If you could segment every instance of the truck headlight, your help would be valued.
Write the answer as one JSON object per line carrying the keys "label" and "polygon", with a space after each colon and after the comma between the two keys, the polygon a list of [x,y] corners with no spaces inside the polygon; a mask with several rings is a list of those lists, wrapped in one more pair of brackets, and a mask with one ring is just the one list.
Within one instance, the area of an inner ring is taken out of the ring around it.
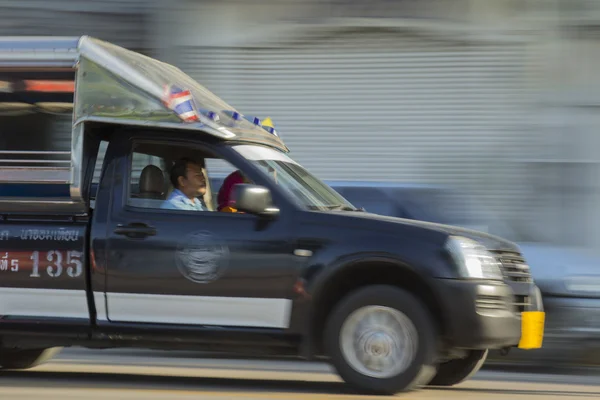
{"label": "truck headlight", "polygon": [[456,236],[451,236],[448,240],[445,246],[458,268],[460,274],[463,278],[472,279],[498,280],[502,281],[503,277],[499,261],[486,248],[476,241],[464,237]]}

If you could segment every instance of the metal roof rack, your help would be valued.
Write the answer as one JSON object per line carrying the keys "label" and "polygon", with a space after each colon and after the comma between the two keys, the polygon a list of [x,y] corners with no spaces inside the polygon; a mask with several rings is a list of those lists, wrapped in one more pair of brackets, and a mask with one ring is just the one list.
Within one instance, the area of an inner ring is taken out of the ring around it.
{"label": "metal roof rack", "polygon": [[[246,117],[174,66],[146,56],[88,36],[76,37],[0,37],[0,119],[7,118],[0,128],[0,183],[70,185],[71,201],[82,201],[80,187],[83,178],[82,163],[86,126],[95,122],[123,125],[151,126],[161,128],[201,131],[224,140],[238,140],[263,143],[289,152],[272,126],[263,126],[258,118]],[[52,129],[63,129],[63,137],[70,137],[70,143],[58,140],[52,134]],[[24,127],[16,132],[11,127],[12,122],[22,123]],[[190,100],[182,104],[182,96]]]}

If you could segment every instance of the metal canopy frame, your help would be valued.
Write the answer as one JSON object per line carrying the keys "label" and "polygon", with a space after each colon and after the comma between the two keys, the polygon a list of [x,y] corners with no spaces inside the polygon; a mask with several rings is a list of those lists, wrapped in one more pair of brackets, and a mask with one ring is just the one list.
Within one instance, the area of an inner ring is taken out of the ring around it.
{"label": "metal canopy frame", "polygon": [[[70,185],[70,202],[83,203],[81,196],[82,171],[86,125],[93,122],[202,132],[224,140],[246,141],[265,144],[286,152],[290,151],[272,129],[261,125],[260,119],[246,117],[174,66],[101,40],[87,36],[75,37],[0,37],[0,105],[24,112],[61,112],[71,118],[70,151],[60,151],[48,144],[43,149],[35,148],[35,143],[42,143],[39,137],[26,138],[33,148],[24,150],[7,148],[0,150],[0,183]],[[32,106],[24,103],[1,103],[3,99],[39,91],[44,92],[47,85],[53,86],[46,91],[68,91],[69,81],[48,81],[35,78],[36,74],[65,73],[72,73],[72,109],[61,103],[51,103],[40,101]],[[188,119],[190,108],[182,111],[178,96],[183,93],[192,97],[194,118]],[[1,74],[28,77],[4,82]]]}

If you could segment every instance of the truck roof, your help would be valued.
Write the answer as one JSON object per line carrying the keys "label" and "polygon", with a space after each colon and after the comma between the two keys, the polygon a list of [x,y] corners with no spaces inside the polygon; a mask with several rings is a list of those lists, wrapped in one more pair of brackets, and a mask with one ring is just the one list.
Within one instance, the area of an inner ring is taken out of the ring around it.
{"label": "truck roof", "polygon": [[[58,149],[56,142],[47,138],[47,129],[31,129],[25,137],[6,139],[0,154],[0,184],[40,184],[69,185],[72,199],[77,202],[83,177],[82,169],[83,145],[82,136],[87,134],[86,126],[97,123],[174,129],[201,132],[222,140],[232,140],[266,144],[285,152],[289,151],[272,126],[263,126],[260,118],[244,115],[176,67],[158,60],[88,36],[75,37],[0,37],[0,111],[7,111],[15,115],[29,112],[30,118],[36,118],[42,114],[62,114],[72,122],[69,148]],[[4,138],[11,132],[2,132]]]}

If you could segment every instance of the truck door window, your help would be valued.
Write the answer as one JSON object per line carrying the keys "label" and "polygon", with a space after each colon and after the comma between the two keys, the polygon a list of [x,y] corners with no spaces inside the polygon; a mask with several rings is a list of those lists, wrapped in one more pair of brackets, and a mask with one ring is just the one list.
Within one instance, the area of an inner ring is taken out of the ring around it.
{"label": "truck door window", "polygon": [[132,155],[130,182],[130,191],[131,197],[138,198],[146,198],[151,196],[148,192],[159,192],[153,197],[163,198],[166,187],[159,188],[161,187],[149,188],[143,186],[149,184],[148,179],[140,187],[140,180],[144,173],[144,177],[148,176],[148,171],[152,170],[160,172],[163,174],[162,178],[163,182],[165,178],[164,170],[165,164],[162,158],[148,154],[138,152],[134,152]]}
{"label": "truck door window", "polygon": [[[197,212],[208,211],[231,211],[230,209],[224,210],[220,207],[220,203],[226,202],[231,193],[231,183],[238,180],[228,180],[227,188],[223,190],[219,199],[219,191],[224,180],[237,169],[227,161],[212,154],[196,149],[181,145],[175,146],[157,142],[147,143],[142,142],[134,144],[130,158],[129,173],[129,188],[127,198],[127,205],[131,207],[150,209],[159,209],[165,212],[193,211]],[[181,207],[168,203],[171,195],[175,189],[171,181],[171,171],[176,162],[184,157],[200,165],[204,176],[205,186],[205,193],[196,197],[197,201],[181,199],[185,202]],[[199,200],[200,207],[196,206]],[[213,183],[217,187],[212,187]]]}
{"label": "truck door window", "polygon": [[166,198],[168,174],[165,171],[166,163],[164,159],[158,156],[142,151],[133,151],[131,157],[129,183],[129,188],[128,205],[145,208],[160,208]]}

